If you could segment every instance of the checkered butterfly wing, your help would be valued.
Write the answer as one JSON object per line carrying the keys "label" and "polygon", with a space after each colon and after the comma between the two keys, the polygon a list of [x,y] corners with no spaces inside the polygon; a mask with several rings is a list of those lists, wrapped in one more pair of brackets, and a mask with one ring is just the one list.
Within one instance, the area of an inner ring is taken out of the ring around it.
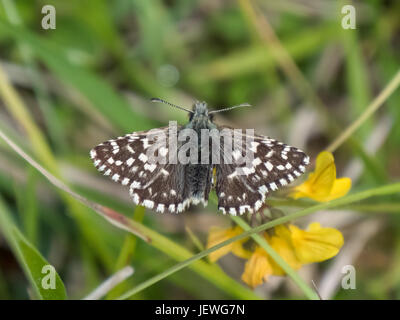
{"label": "checkered butterfly wing", "polygon": [[[302,151],[294,147],[292,147],[265,136],[257,135],[250,135],[242,134],[240,143],[232,150],[233,160],[240,155],[244,157],[248,151],[253,153],[251,164],[245,163],[238,165],[234,160],[232,164],[226,163],[222,163],[215,166],[216,170],[216,191],[218,198],[218,207],[224,214],[228,213],[233,215],[242,214],[246,212],[256,212],[262,207],[268,193],[276,190],[292,182],[298,177],[305,172],[306,167],[309,163],[309,157]],[[224,153],[224,143],[221,139],[221,153]]]}
{"label": "checkered butterfly wing", "polygon": [[[184,166],[177,164],[170,164],[169,161],[168,127],[139,132],[135,132],[116,139],[107,141],[98,145],[89,152],[96,168],[105,175],[110,177],[115,181],[125,186],[128,186],[130,194],[135,204],[144,206],[159,212],[169,211],[176,213],[184,210],[188,202],[184,191],[185,179]],[[154,148],[152,155],[158,157],[156,162],[149,160],[149,149]]]}

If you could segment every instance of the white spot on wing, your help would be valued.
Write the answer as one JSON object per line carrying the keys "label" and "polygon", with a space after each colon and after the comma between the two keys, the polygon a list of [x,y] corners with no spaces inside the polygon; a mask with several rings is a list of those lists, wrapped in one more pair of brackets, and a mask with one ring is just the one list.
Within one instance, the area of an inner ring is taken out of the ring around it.
{"label": "white spot on wing", "polygon": [[143,148],[146,149],[151,145],[147,142],[149,142],[147,138],[143,138],[145,139],[142,139],[143,144]]}
{"label": "white spot on wing", "polygon": [[156,164],[150,164],[150,165],[146,163],[144,166],[145,170],[147,170],[151,172],[153,172],[156,168]]}
{"label": "white spot on wing", "polygon": [[132,197],[135,204],[139,204],[140,200],[139,195],[136,193],[132,193]]}
{"label": "white spot on wing", "polygon": [[259,187],[258,191],[263,194],[267,193],[268,190],[266,186],[264,185],[263,185]]}
{"label": "white spot on wing", "polygon": [[256,157],[258,158],[256,158],[252,161],[252,165],[256,167],[257,166],[262,162],[260,158]]}
{"label": "white spot on wing", "polygon": [[145,154],[141,153],[139,156],[139,161],[140,159],[143,163],[147,162],[148,158]]}
{"label": "white spot on wing", "polygon": [[269,151],[266,155],[267,158],[273,157],[271,156],[274,154],[274,150]]}
{"label": "white spot on wing", "polygon": [[278,188],[275,182],[273,182],[269,184],[272,191],[279,189]]}
{"label": "white spot on wing", "polygon": [[163,157],[165,157],[166,156],[168,152],[168,148],[162,147],[159,149],[159,154]]}
{"label": "white spot on wing", "polygon": [[252,141],[251,143],[251,147],[249,148],[250,150],[251,151],[255,153],[257,150],[257,148],[259,144],[258,142]]}
{"label": "white spot on wing", "polygon": [[239,212],[241,215],[246,212],[247,209],[250,213],[252,211],[250,207],[251,206],[245,205],[239,207]]}
{"label": "white spot on wing", "polygon": [[143,201],[143,205],[148,208],[152,209],[154,206],[154,201],[150,200],[147,200],[147,199]]}
{"label": "white spot on wing", "polygon": [[133,181],[131,185],[130,184],[130,188],[135,189],[139,188],[141,187],[141,183],[138,181]]}
{"label": "white spot on wing", "polygon": [[284,186],[287,185],[287,181],[283,178],[282,177],[279,181],[283,187]]}
{"label": "white spot on wing", "polygon": [[265,168],[266,167],[268,171],[272,171],[273,170],[273,166],[268,160],[265,164]]}
{"label": "white spot on wing", "polygon": [[244,167],[242,168],[244,173],[247,175],[248,175],[255,172],[255,171],[254,167],[250,168],[246,167]]}
{"label": "white spot on wing", "polygon": [[254,206],[256,207],[254,207],[255,211],[259,210],[260,209],[262,205],[262,201],[260,200],[256,201],[256,202]]}

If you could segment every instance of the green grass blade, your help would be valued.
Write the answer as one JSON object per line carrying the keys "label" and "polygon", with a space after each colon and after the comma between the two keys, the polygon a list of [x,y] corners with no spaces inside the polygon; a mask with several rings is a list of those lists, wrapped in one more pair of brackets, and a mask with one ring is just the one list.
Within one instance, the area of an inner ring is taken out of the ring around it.
{"label": "green grass blade", "polygon": [[42,284],[42,282],[46,283],[46,277],[49,273],[44,267],[50,265],[39,252],[24,236],[14,224],[6,207],[2,199],[0,197],[0,228],[16,257],[27,278],[28,278],[35,293],[40,299],[47,300],[63,300],[67,298],[65,287],[59,275],[55,272],[55,289],[50,288],[46,289]]}

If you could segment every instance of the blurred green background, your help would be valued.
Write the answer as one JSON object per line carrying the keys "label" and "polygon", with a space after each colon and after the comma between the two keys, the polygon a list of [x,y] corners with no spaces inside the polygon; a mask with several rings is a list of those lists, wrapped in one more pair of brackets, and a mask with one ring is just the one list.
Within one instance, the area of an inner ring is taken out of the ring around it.
{"label": "blurred green background", "polygon": [[[195,207],[181,215],[157,214],[134,209],[127,190],[96,172],[88,155],[89,150],[100,142],[131,132],[167,125],[170,119],[184,124],[188,116],[182,111],[149,102],[150,97],[158,97],[188,108],[196,100],[205,100],[215,109],[247,102],[254,106],[217,115],[216,122],[240,128],[250,128],[305,150],[313,158],[364,111],[367,106],[400,68],[400,1],[354,1],[302,0],[259,1],[85,0],[54,1],[2,0],[0,4],[0,66],[26,108],[14,109],[0,95],[0,129],[51,172],[60,177],[80,194],[137,220],[179,246],[176,255],[129,236],[58,190],[1,141],[0,150],[0,299],[25,299],[37,297],[24,274],[26,268],[18,257],[21,246],[37,258],[37,251],[55,267],[65,286],[69,298],[80,299],[89,293],[108,277],[127,264],[134,266],[135,274],[107,296],[114,299],[128,289],[163,271],[185,257],[183,250],[190,250],[189,255],[200,250],[194,238],[204,245],[211,225],[229,226],[229,218],[219,215],[213,202],[207,208]],[[304,267],[300,273],[308,281],[314,279],[324,299],[377,299],[400,298],[400,197],[396,195],[329,213],[319,212],[309,219],[340,229],[345,237],[345,245],[337,257],[322,264]],[[353,179],[353,191],[364,190],[400,180],[400,94],[397,90],[379,111],[358,130],[350,143],[343,144],[335,153],[338,176],[347,176]],[[185,269],[134,295],[137,299],[159,299],[298,298],[303,296],[286,278],[275,278],[251,292],[240,280],[244,262],[228,255],[216,266],[203,270]],[[357,290],[344,290],[340,288],[342,266],[355,265],[357,273]],[[356,30],[344,30],[341,26],[341,6],[352,3],[356,9]],[[56,30],[41,28],[42,6],[52,4],[56,10]],[[218,283],[206,275],[214,270],[228,275]],[[62,289],[54,299],[63,297]]]}

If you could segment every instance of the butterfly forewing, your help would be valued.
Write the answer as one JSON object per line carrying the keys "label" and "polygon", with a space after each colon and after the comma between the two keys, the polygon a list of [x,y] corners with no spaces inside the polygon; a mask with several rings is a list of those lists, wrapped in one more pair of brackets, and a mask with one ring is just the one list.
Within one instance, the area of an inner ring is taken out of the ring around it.
{"label": "butterfly forewing", "polygon": [[[169,164],[167,159],[169,159],[168,138],[168,127],[157,129],[165,135],[167,144],[161,149],[157,150],[167,160],[163,163],[153,163],[149,160],[147,152],[154,142],[150,137],[150,131],[132,133],[122,137],[102,143],[91,150],[90,154],[96,168],[111,179],[124,185],[129,187],[129,192],[135,204],[141,205],[159,212],[171,211],[175,213],[183,211],[188,206],[189,202],[185,197],[184,187],[185,183],[185,175],[184,166],[177,164]],[[157,133],[153,130],[152,134]]]}

